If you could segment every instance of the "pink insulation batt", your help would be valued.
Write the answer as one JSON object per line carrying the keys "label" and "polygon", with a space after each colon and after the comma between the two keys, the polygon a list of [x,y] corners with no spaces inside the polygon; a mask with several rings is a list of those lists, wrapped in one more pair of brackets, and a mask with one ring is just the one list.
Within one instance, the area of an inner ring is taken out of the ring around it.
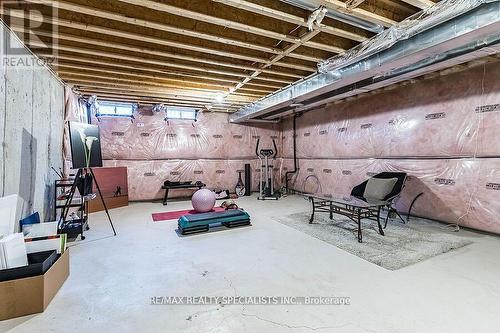
{"label": "pink insulation batt", "polygon": [[[147,110],[140,110],[133,123],[130,119],[102,118],[98,122],[101,131],[102,149],[105,166],[128,166],[129,196],[131,200],[148,200],[162,198],[164,191],[161,186],[165,180],[178,181],[192,180],[204,182],[211,189],[229,189],[232,193],[238,180],[238,171],[243,170],[246,163],[251,163],[253,176],[253,189],[257,190],[258,184],[259,166],[255,148],[257,138],[261,138],[261,147],[271,147],[273,137],[280,148],[280,125],[253,126],[230,124],[226,113],[201,113],[197,122],[181,120],[164,121],[165,115],[148,113]],[[173,197],[190,196],[194,190],[171,190],[169,196]],[[275,172],[276,180],[280,179],[281,159],[277,159]]]}
{"label": "pink insulation batt", "polygon": [[[348,194],[353,187],[379,171],[403,171],[409,174],[407,185],[396,205],[404,214],[417,194],[424,193],[416,202],[412,212],[417,215],[500,234],[500,84],[500,64],[490,64],[440,78],[422,81],[399,88],[308,112],[297,119],[297,151],[300,171],[291,178],[291,187],[300,191],[330,194]],[[252,165],[253,190],[257,190],[259,174],[259,162],[255,155],[256,138],[261,137],[261,147],[272,147],[271,139],[276,138],[280,157],[275,162],[275,178],[278,185],[283,183],[285,172],[293,169],[292,119],[286,119],[279,125],[260,126],[230,124],[225,113],[202,113],[198,121],[163,121],[164,115],[141,112],[132,123],[129,119],[102,118],[100,123],[103,151],[106,166],[128,166],[130,200],[160,199],[164,193],[160,188],[164,180],[202,180],[212,189],[234,189],[238,178],[238,170],[242,170],[246,162]],[[189,191],[172,191],[172,196],[185,196],[194,193]]]}
{"label": "pink insulation batt", "polygon": [[[407,212],[410,204],[417,194],[424,193],[416,202],[412,214],[500,234],[500,93],[500,65],[497,63],[478,67],[437,79],[423,81],[386,92],[327,107],[323,110],[309,112],[297,119],[297,148],[300,170],[292,181],[294,188],[298,191],[348,194],[352,187],[379,171],[403,171],[409,173],[409,179],[397,206],[400,211]],[[282,126],[284,169],[293,169],[292,122],[290,118]]]}

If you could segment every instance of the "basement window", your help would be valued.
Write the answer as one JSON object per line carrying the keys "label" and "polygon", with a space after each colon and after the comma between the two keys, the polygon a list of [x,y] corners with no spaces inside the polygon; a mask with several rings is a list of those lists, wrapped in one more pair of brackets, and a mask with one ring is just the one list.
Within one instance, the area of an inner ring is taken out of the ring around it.
{"label": "basement window", "polygon": [[128,117],[133,118],[133,114],[136,109],[136,104],[130,103],[114,102],[104,101],[100,101],[99,104],[96,116],[99,117],[104,117],[108,116],[117,117]]}
{"label": "basement window", "polygon": [[196,121],[197,119],[198,112],[197,110],[192,108],[176,107],[167,107],[166,114],[166,118],[167,120],[174,119],[187,120],[191,120]]}

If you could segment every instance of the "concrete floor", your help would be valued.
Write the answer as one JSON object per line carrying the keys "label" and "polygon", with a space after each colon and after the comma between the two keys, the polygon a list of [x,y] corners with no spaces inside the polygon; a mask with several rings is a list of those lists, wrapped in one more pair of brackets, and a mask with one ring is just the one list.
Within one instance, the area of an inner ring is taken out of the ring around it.
{"label": "concrete floor", "polygon": [[[129,207],[112,210],[112,216],[118,233],[118,237],[110,237],[111,231],[102,213],[93,214],[90,219],[92,228],[85,241],[71,244],[71,275],[45,312],[41,314],[0,322],[0,331],[21,332],[262,332],[473,332],[494,332],[500,323],[500,238],[462,230],[460,234],[473,240],[473,244],[396,271],[388,271],[326,243],[273,221],[270,216],[309,210],[308,202],[296,195],[277,201],[260,202],[254,198],[242,198],[237,202],[251,214],[253,226],[181,238],[174,231],[177,226],[175,221],[153,223],[150,213],[191,208],[189,202],[172,202],[165,208],[159,203],[133,203]],[[351,306],[288,306],[150,305],[151,296],[349,296]]]}

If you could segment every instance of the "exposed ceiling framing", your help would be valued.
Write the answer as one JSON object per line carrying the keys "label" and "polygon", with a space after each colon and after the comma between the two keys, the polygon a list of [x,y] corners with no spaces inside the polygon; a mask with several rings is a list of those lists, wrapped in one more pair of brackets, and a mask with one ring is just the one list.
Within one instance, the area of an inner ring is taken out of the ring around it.
{"label": "exposed ceiling framing", "polygon": [[[132,101],[147,104],[163,103],[180,106],[192,106],[213,111],[230,112],[314,73],[317,62],[347,50],[373,36],[371,32],[327,17],[310,32],[307,27],[307,20],[311,12],[278,0],[71,0],[27,0],[8,3],[0,7],[3,21],[40,57],[50,59],[53,69],[65,83],[74,85],[74,90],[85,96],[96,95],[102,99]],[[436,0],[313,0],[315,4],[377,24],[388,27],[433,4]]]}

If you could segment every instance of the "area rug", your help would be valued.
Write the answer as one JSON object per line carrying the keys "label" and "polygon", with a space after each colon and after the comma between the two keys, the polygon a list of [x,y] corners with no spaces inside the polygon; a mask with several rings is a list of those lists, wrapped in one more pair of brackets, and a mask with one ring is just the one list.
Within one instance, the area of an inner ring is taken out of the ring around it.
{"label": "area rug", "polygon": [[[152,218],[154,222],[169,220],[176,220],[180,218],[181,216],[189,214],[190,215],[199,214],[201,214],[193,210],[179,210],[181,211],[177,211],[158,213],[154,213],[152,214]],[[219,211],[223,211],[226,209],[219,207],[215,207],[210,211],[212,212]]]}
{"label": "area rug", "polygon": [[343,216],[334,215],[334,219],[330,220],[328,214],[316,214],[314,224],[309,224],[310,213],[304,212],[272,218],[278,222],[321,240],[377,265],[390,270],[396,270],[462,247],[472,243],[472,242],[449,231],[444,230],[435,222],[423,219],[412,218],[409,223],[403,224],[395,220],[390,222],[385,231],[385,236],[379,235],[376,222],[362,221],[363,243],[357,242],[357,225]]}

